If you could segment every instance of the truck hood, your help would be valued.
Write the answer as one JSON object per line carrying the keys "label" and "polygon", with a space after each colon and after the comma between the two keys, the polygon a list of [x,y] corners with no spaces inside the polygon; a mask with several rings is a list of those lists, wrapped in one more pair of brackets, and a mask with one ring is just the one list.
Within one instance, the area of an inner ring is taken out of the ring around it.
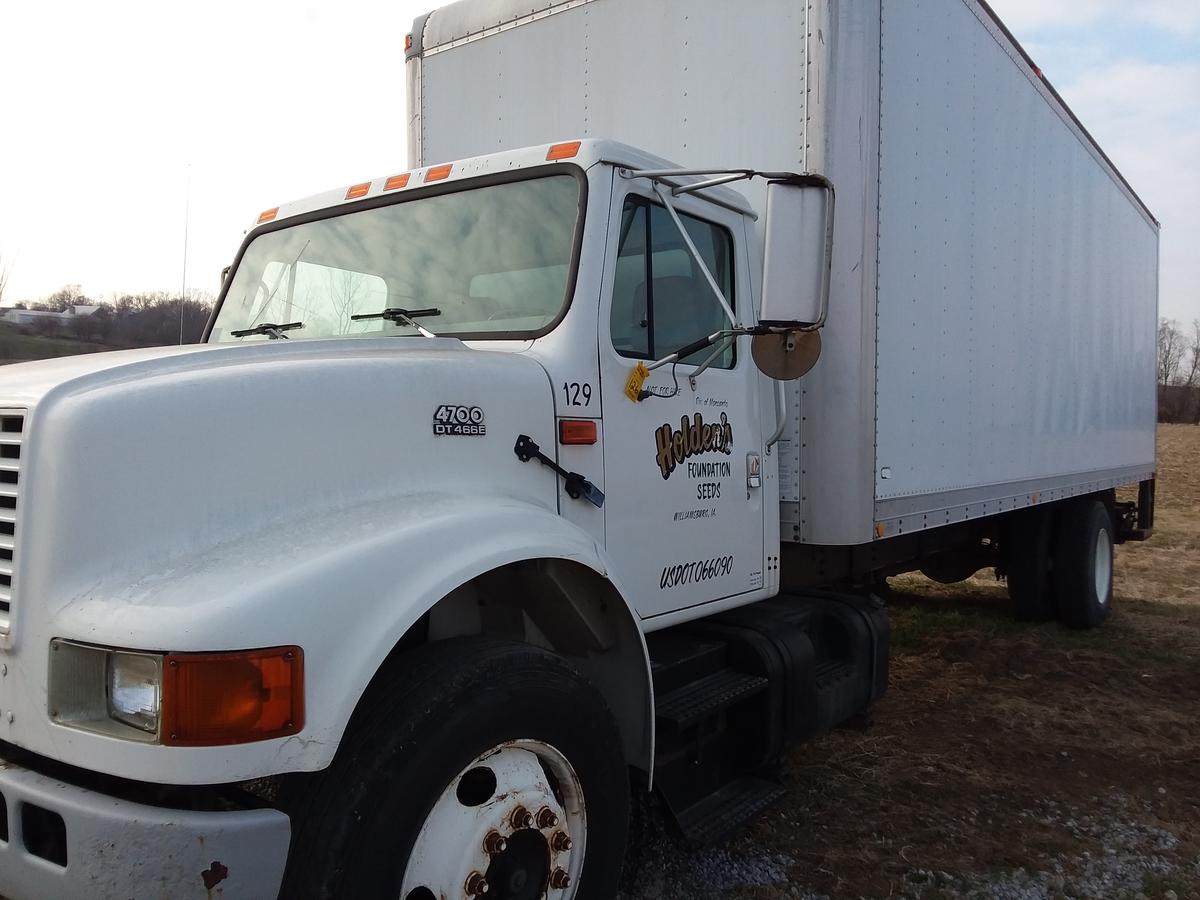
{"label": "truck hood", "polygon": [[[553,396],[546,371],[524,354],[473,350],[454,339],[399,338],[200,346],[121,352],[15,365],[0,371],[0,410],[25,410],[21,439],[9,647],[27,638],[40,645],[52,636],[99,640],[116,622],[112,617],[77,623],[78,609],[131,610],[155,605],[186,606],[190,599],[162,595],[170,572],[194,571],[197,566],[245,569],[250,545],[264,572],[288,555],[293,544],[332,517],[345,522],[348,509],[420,503],[420,498],[439,494],[486,504],[490,496],[557,509],[556,480],[540,467],[520,464],[512,450],[518,434],[529,434],[545,446],[554,446]],[[439,417],[469,421],[470,428],[438,429]],[[337,546],[338,534],[327,535],[327,547]]]}
{"label": "truck hood", "polygon": [[162,360],[188,357],[221,349],[218,345],[187,345],[176,347],[164,347],[88,354],[14,364],[0,367],[0,401],[11,406],[28,407],[35,405],[40,398],[53,388],[91,375]]}

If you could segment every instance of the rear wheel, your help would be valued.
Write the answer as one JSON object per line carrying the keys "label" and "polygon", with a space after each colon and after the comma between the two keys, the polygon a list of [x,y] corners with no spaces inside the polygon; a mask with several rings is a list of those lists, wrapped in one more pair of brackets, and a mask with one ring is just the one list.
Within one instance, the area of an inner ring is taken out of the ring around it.
{"label": "rear wheel", "polygon": [[616,892],[623,860],[628,816],[628,776],[614,719],[596,689],[560,658],[531,646],[481,639],[442,642],[416,651],[376,697],[369,712],[353,723],[334,764],[323,774],[295,820],[293,845],[283,897],[405,900],[486,897],[490,900],[609,900]]}
{"label": "rear wheel", "polygon": [[1079,629],[1090,629],[1100,626],[1111,612],[1114,551],[1112,518],[1106,505],[1098,499],[1085,498],[1065,505],[1059,514],[1056,531],[1053,572],[1054,589],[1058,598],[1060,619],[1068,626]]}
{"label": "rear wheel", "polygon": [[1006,533],[1007,585],[1016,618],[1026,621],[1047,621],[1056,617],[1057,609],[1053,579],[1051,573],[1053,522],[1050,509],[1034,508],[1012,516]]}

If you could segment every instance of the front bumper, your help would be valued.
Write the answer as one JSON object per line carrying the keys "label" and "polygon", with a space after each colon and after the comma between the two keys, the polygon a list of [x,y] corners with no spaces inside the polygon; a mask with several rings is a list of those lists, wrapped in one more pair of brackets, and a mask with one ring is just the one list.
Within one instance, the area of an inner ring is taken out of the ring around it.
{"label": "front bumper", "polygon": [[0,759],[0,896],[13,900],[43,900],[47,898],[121,898],[160,896],[210,898],[216,895],[254,900],[278,897],[290,841],[289,817],[276,810],[197,811],[173,809],[132,802],[63,782]]}

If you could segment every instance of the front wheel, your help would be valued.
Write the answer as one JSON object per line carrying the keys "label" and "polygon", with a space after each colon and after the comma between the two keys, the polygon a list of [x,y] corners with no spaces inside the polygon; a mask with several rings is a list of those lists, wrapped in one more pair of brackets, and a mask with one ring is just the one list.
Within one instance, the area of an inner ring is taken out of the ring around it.
{"label": "front wheel", "polygon": [[482,639],[463,639],[432,645],[414,652],[352,726],[332,767],[323,774],[298,815],[283,897],[423,900],[483,897],[498,900],[611,900],[621,875],[628,815],[628,774],[613,716],[595,688],[559,657],[530,646]]}

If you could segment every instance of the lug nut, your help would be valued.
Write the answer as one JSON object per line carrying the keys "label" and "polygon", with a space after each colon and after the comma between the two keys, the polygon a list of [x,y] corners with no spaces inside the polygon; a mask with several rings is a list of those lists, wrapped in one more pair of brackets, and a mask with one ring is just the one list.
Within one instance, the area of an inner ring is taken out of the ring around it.
{"label": "lug nut", "polygon": [[556,868],[552,874],[550,880],[550,887],[554,889],[560,890],[568,888],[571,884],[571,880],[567,872],[561,868]]}
{"label": "lug nut", "polygon": [[476,897],[486,894],[489,890],[489,885],[484,875],[474,871],[469,877],[466,883],[466,892],[468,896]]}
{"label": "lug nut", "polygon": [[543,807],[539,812],[537,816],[537,824],[539,829],[547,829],[555,827],[558,823],[558,819],[555,813],[548,807]]}
{"label": "lug nut", "polygon": [[484,840],[484,848],[486,853],[493,856],[503,853],[507,847],[507,841],[499,832],[493,830],[487,834]]}
{"label": "lug nut", "polygon": [[552,849],[557,852],[565,852],[570,850],[572,846],[572,841],[568,834],[560,831],[555,833],[552,839],[551,844]]}
{"label": "lug nut", "polygon": [[532,829],[534,822],[534,817],[525,807],[519,806],[511,813],[510,820],[512,827],[516,830]]}

